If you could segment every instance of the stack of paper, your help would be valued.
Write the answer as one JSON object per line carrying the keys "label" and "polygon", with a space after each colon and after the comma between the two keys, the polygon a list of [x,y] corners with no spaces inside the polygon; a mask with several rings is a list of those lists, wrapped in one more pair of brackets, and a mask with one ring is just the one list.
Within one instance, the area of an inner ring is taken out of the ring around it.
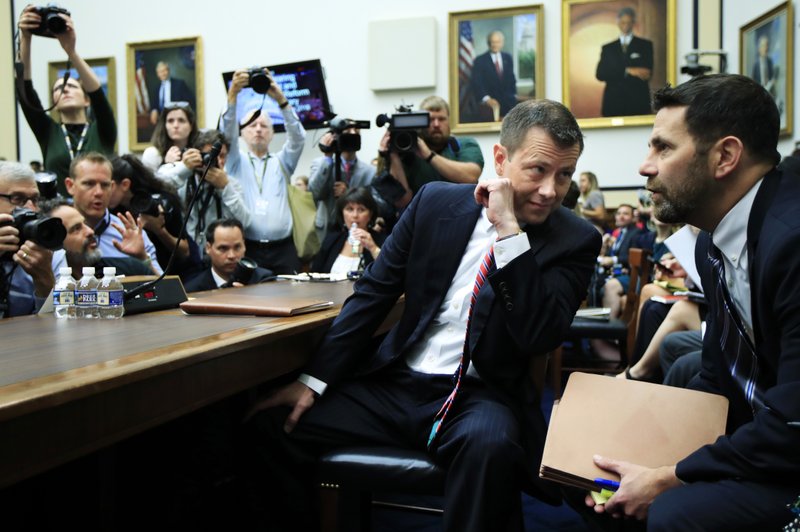
{"label": "stack of paper", "polygon": [[540,470],[540,477],[587,490],[600,491],[601,487],[594,479],[619,480],[619,476],[596,467],[592,458],[595,454],[650,467],[656,467],[674,464],[705,444],[713,443],[725,430],[728,400],[723,396],[654,384],[583,373],[571,373],[562,398],[553,408]]}

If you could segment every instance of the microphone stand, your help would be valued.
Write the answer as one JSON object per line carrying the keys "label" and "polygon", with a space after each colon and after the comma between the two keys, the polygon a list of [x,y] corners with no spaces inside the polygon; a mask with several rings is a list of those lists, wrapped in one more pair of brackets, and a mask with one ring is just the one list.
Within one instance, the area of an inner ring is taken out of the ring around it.
{"label": "microphone stand", "polygon": [[184,220],[177,238],[175,246],[171,254],[167,265],[160,276],[155,279],[142,284],[128,291],[124,291],[124,301],[130,301],[146,290],[154,286],[164,278],[172,267],[176,257],[178,248],[184,234],[190,214],[195,204],[207,174],[211,166],[216,163],[217,158],[222,148],[222,143],[218,141],[213,144],[209,155],[209,159],[198,182],[198,184],[187,207],[187,214]]}

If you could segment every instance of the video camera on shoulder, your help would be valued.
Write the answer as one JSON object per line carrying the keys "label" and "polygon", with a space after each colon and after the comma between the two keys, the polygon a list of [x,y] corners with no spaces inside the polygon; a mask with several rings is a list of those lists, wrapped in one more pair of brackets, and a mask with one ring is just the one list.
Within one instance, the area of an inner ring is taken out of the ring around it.
{"label": "video camera on shoulder", "polygon": [[349,129],[370,129],[370,122],[367,120],[355,120],[347,118],[337,118],[332,119],[329,123],[330,127],[329,132],[333,134],[334,138],[330,145],[319,144],[320,150],[324,153],[329,154],[337,152],[352,152],[359,151],[361,147],[361,138],[359,133],[344,133]]}
{"label": "video camera on shoulder", "polygon": [[67,21],[59,15],[64,14],[62,15],[71,16],[69,11],[55,4],[51,3],[44,6],[35,7],[34,11],[42,18],[38,29],[32,31],[33,34],[54,39],[57,35],[66,31],[67,27]]}
{"label": "video camera on shoulder", "polygon": [[376,126],[381,127],[388,124],[388,128],[390,132],[390,137],[389,150],[400,153],[405,153],[412,152],[417,145],[418,130],[428,128],[430,121],[430,115],[428,111],[413,112],[410,105],[401,105],[396,108],[396,112],[391,116],[384,114],[378,115],[376,119]]}
{"label": "video camera on shoulder", "polygon": [[[15,207],[11,213],[13,220],[9,222],[0,223],[0,226],[11,225],[17,228],[19,235],[19,245],[22,246],[26,240],[30,240],[37,244],[50,250],[56,250],[61,248],[66,235],[66,230],[63,225],[62,221],[58,218],[47,217],[24,207]],[[3,257],[10,257],[11,253],[5,253]]]}
{"label": "video camera on shoulder", "polygon": [[254,91],[259,94],[266,94],[268,91],[272,83],[272,79],[265,71],[267,67],[254,67],[249,70],[249,80],[248,85]]}

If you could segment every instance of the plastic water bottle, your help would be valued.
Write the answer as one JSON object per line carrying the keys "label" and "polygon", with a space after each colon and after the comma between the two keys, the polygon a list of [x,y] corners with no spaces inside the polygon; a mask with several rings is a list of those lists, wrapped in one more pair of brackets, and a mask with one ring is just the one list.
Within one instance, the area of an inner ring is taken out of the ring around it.
{"label": "plastic water bottle", "polygon": [[92,319],[97,317],[97,287],[99,283],[95,276],[95,268],[90,266],[82,268],[82,276],[76,285],[75,295],[76,307],[76,318]]}
{"label": "plastic water bottle", "polygon": [[115,267],[103,267],[103,277],[99,282],[97,289],[97,301],[98,317],[102,319],[119,319],[124,315],[123,287],[121,282],[117,280]]}
{"label": "plastic water bottle", "polygon": [[53,302],[55,309],[55,317],[60,319],[67,318],[75,318],[76,309],[75,304],[75,296],[76,282],[72,275],[72,269],[68,266],[59,268],[59,276],[54,287],[53,296]]}
{"label": "plastic water bottle", "polygon": [[349,232],[348,241],[351,245],[353,254],[356,256],[360,255],[360,242],[358,238],[354,236],[354,230],[358,229],[357,223],[353,222],[350,227]]}

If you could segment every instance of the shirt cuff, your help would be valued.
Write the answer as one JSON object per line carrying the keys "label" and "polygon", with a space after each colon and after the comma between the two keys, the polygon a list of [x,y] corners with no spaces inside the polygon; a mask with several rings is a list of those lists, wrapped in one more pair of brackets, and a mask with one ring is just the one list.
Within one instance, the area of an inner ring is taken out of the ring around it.
{"label": "shirt cuff", "polygon": [[504,239],[495,243],[494,248],[495,261],[497,269],[503,268],[514,259],[530,249],[530,242],[526,233],[521,233]]}
{"label": "shirt cuff", "polygon": [[299,375],[297,380],[307,386],[318,395],[321,396],[324,392],[327,387],[326,383],[314,377],[304,373]]}

